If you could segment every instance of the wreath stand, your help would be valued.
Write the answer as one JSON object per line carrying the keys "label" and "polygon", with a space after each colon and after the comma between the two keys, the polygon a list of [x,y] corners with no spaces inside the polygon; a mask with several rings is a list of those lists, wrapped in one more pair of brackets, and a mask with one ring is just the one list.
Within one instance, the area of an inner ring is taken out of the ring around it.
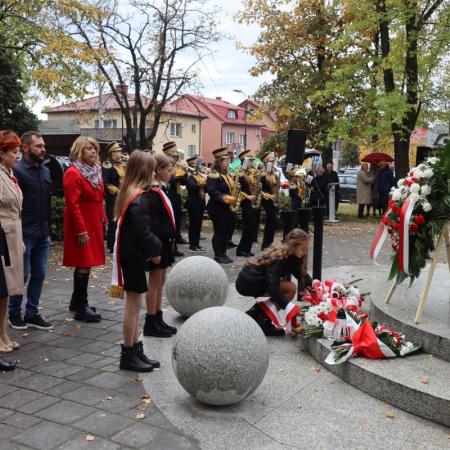
{"label": "wreath stand", "polygon": [[[448,225],[445,224],[439,236],[433,256],[430,269],[427,278],[424,288],[421,294],[418,308],[415,319],[415,323],[419,323],[422,321],[425,305],[428,295],[434,273],[439,251],[442,244],[443,240],[445,240],[446,251],[447,257],[447,262],[450,272],[450,242],[448,229]],[[397,285],[395,280],[387,295],[385,300],[385,304],[389,304],[392,297],[395,291]]]}

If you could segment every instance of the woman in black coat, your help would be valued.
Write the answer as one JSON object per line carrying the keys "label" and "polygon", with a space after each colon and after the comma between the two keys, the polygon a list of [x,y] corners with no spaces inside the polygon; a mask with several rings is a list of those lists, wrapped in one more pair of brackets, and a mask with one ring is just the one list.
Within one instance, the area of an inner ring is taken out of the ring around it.
{"label": "woman in black coat", "polygon": [[[298,290],[302,289],[311,283],[311,279],[306,272],[309,239],[307,234],[302,229],[293,229],[286,237],[285,241],[280,244],[274,244],[259,256],[250,260],[241,270],[236,280],[235,286],[238,293],[244,296],[261,297],[270,297],[271,302],[275,304],[278,309],[285,309],[294,298]],[[259,324],[266,335],[273,336],[284,335],[284,330],[276,328],[271,322],[257,303],[247,312]],[[298,280],[298,286],[287,279],[291,274]]]}
{"label": "woman in black coat", "polygon": [[142,293],[147,291],[146,265],[149,261],[160,263],[162,246],[160,241],[152,232],[150,221],[150,206],[148,198],[145,193],[150,187],[152,175],[155,165],[155,160],[149,153],[135,150],[129,158],[122,186],[117,198],[115,208],[115,216],[118,221],[118,230],[113,259],[113,275],[111,295],[119,297],[121,289],[125,290],[126,300],[123,323],[124,342],[122,346],[120,369],[141,372],[151,372],[155,367],[159,367],[159,362],[149,359],[144,353],[143,344],[140,340],[139,314],[141,307]]}
{"label": "woman in black coat", "polygon": [[150,222],[152,230],[162,243],[161,260],[157,263],[151,262],[146,266],[149,271],[149,289],[146,295],[146,299],[147,313],[144,328],[144,336],[163,337],[170,337],[177,332],[176,328],[168,325],[163,319],[162,306],[162,297],[167,268],[172,265],[175,260],[176,219],[173,207],[168,195],[169,180],[170,182],[173,172],[173,166],[171,158],[161,152],[156,155],[155,179],[153,184],[153,188],[147,195],[149,199],[150,207]]}

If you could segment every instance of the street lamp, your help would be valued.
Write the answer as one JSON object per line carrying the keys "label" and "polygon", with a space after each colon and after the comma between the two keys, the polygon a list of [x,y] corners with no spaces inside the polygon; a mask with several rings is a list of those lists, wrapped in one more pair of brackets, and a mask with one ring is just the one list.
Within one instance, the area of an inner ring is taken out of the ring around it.
{"label": "street lamp", "polygon": [[[248,112],[246,107],[245,109],[245,113],[244,120],[245,124],[244,131],[244,150],[248,149],[247,148],[247,132],[246,121]],[[245,92],[239,89],[233,89],[233,92],[240,93],[244,95],[245,99],[247,99],[248,98]]]}

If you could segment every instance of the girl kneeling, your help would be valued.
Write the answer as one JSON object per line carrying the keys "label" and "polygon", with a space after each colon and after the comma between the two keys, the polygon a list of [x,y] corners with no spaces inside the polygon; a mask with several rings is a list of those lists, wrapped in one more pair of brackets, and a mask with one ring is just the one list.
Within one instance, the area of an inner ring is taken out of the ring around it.
{"label": "girl kneeling", "polygon": [[152,232],[150,224],[150,208],[149,199],[146,193],[151,187],[152,176],[155,166],[155,160],[150,153],[135,150],[131,155],[128,161],[122,186],[117,198],[115,208],[115,216],[118,221],[116,244],[114,249],[112,295],[116,286],[122,287],[126,294],[126,304],[124,313],[123,326],[124,341],[121,354],[120,369],[142,372],[150,372],[160,365],[158,361],[151,360],[144,354],[142,341],[139,340],[140,329],[139,324],[139,314],[141,307],[141,297],[148,289],[145,268],[148,261],[159,263],[162,246],[160,241]]}
{"label": "girl kneeling", "polygon": [[[308,246],[309,241],[307,233],[300,229],[293,229],[286,237],[282,244],[273,244],[260,255],[248,261],[241,270],[235,283],[237,292],[243,296],[264,297],[269,297],[272,304],[279,310],[284,310],[294,298],[298,289],[302,290],[311,282],[311,278],[306,272],[307,268]],[[277,336],[286,334],[283,329],[275,327],[272,322],[266,314],[266,310],[262,304],[256,303],[247,313],[258,323],[267,336]],[[292,274],[298,281],[298,285],[285,279]]]}

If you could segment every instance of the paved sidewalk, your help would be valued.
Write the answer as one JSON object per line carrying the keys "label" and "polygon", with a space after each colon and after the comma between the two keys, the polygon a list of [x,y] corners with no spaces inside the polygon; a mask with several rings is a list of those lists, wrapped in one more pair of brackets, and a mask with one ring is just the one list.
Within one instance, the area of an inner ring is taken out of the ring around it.
{"label": "paved sidewalk", "polygon": [[[31,329],[20,331],[10,330],[10,336],[21,343],[21,349],[7,356],[18,361],[16,372],[0,373],[0,449],[111,449],[123,448],[174,449],[199,449],[198,441],[178,431],[155,406],[145,392],[141,377],[118,370],[118,359],[120,350],[123,301],[106,297],[106,288],[110,282],[111,262],[93,272],[89,286],[90,303],[98,308],[104,318],[100,324],[83,324],[72,320],[67,308],[72,290],[72,271],[61,266],[61,247],[58,243],[52,247],[47,278],[42,300],[42,314],[54,324],[54,330],[48,332]],[[376,228],[375,223],[345,222],[341,224],[325,227],[324,252],[324,266],[367,264],[369,260],[367,252],[368,244]],[[244,260],[237,257],[235,263],[224,267],[232,284]],[[212,256],[210,240],[212,236],[207,232],[207,239],[201,242],[207,249],[207,256]],[[380,258],[387,261],[387,253]],[[172,370],[164,366],[160,371]],[[239,235],[235,235],[234,241],[238,242]],[[234,258],[234,250],[228,253]],[[184,252],[187,246],[180,246]]]}

